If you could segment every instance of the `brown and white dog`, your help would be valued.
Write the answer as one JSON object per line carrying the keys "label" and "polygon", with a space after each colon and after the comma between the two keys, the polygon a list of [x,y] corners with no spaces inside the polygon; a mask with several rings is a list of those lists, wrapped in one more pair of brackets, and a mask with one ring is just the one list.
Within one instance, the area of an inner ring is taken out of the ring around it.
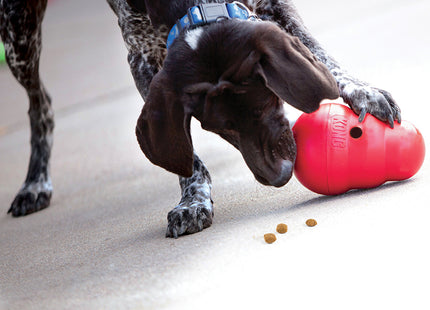
{"label": "brown and white dog", "polygon": [[[210,176],[205,166],[194,152],[190,132],[190,117],[197,117],[204,129],[217,133],[240,151],[246,163],[258,181],[265,185],[284,186],[291,178],[296,152],[290,125],[284,114],[284,102],[308,113],[316,110],[323,99],[334,99],[341,96],[363,120],[367,112],[393,126],[394,121],[400,122],[400,110],[389,93],[360,81],[347,73],[320,45],[308,32],[290,0],[248,0],[236,2],[212,0],[107,0],[117,17],[128,52],[128,60],[137,87],[145,103],[135,129],[140,147],[151,162],[179,175],[182,197],[179,203],[168,215],[168,226],[166,236],[176,238],[180,235],[197,232],[211,225],[213,214]],[[5,46],[7,62],[16,79],[26,88],[30,100],[31,155],[27,177],[8,211],[14,216],[25,215],[48,207],[52,193],[52,186],[49,174],[49,163],[54,123],[50,97],[40,79],[38,70],[41,45],[41,26],[47,0],[0,0],[0,33]],[[230,13],[229,9],[238,10],[240,17]],[[195,13],[198,21],[189,23]],[[169,38],[169,49],[167,53],[166,43]]]}

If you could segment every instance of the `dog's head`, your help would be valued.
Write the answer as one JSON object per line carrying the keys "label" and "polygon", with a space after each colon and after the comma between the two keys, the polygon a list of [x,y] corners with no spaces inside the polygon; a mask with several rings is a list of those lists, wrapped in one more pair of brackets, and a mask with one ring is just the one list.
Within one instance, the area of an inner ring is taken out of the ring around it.
{"label": "dog's head", "polygon": [[337,85],[327,68],[315,59],[311,53],[298,39],[287,34],[272,23],[231,20],[210,25],[205,29],[198,29],[181,35],[170,48],[162,70],[156,75],[151,83],[149,93],[136,127],[136,133],[141,149],[152,162],[174,173],[187,177],[192,176],[193,149],[190,131],[190,122],[192,115],[200,121],[202,128],[218,134],[238,149],[258,181],[266,185],[281,186],[287,183],[291,177],[296,154],[296,148],[289,122],[284,116],[283,101],[307,113],[314,111],[318,108],[321,101],[326,98],[335,98],[339,96]]}

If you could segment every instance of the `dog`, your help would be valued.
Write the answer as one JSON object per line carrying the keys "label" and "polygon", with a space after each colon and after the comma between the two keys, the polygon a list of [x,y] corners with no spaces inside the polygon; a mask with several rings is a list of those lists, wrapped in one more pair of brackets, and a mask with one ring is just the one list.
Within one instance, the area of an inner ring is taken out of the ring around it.
{"label": "dog", "polygon": [[[321,100],[342,97],[359,116],[361,122],[368,112],[393,127],[394,121],[401,122],[400,109],[388,91],[373,87],[349,74],[327,53],[305,27],[292,2],[288,0],[245,0],[241,1],[199,0],[106,0],[116,15],[128,53],[128,60],[136,86],[145,103],[136,125],[136,136],[142,151],[151,162],[178,175],[182,193],[181,201],[168,215],[167,238],[198,232],[210,226],[214,215],[211,194],[211,177],[201,159],[194,153],[190,131],[190,121],[193,116],[200,121],[203,128],[218,134],[240,151],[247,165],[261,184],[279,187],[285,185],[292,176],[296,150],[290,124],[284,114],[284,101],[307,114],[317,110]],[[14,216],[26,215],[48,207],[53,190],[49,172],[49,167],[54,121],[50,98],[39,76],[39,62],[41,46],[41,25],[48,0],[0,0],[0,34],[5,47],[7,63],[16,79],[27,91],[30,104],[29,112],[31,131],[31,154],[27,177],[8,211]]]}

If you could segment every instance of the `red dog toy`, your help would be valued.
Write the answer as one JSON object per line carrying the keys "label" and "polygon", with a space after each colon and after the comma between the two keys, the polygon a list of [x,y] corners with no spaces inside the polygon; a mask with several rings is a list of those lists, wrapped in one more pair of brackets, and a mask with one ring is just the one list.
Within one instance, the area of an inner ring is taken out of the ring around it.
{"label": "red dog toy", "polygon": [[395,122],[394,129],[370,115],[367,115],[363,122],[359,123],[357,115],[349,108],[343,105],[334,103],[330,104],[322,104],[317,112],[301,115],[294,125],[293,130],[297,146],[297,156],[295,166],[295,174],[298,180],[306,187],[315,192],[326,195],[337,195],[352,189],[377,187],[387,181],[398,181],[410,178],[419,170],[424,160],[425,152],[425,145],[421,133],[411,124],[403,120],[401,125]]}

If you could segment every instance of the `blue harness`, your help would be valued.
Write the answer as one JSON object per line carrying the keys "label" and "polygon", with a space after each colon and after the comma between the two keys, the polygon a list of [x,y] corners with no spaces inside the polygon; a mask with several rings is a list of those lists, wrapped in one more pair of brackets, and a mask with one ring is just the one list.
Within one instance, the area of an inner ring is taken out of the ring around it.
{"label": "blue harness", "polygon": [[222,20],[235,18],[243,20],[257,20],[257,17],[243,4],[236,1],[232,3],[216,3],[202,4],[189,8],[186,15],[179,19],[169,32],[166,44],[168,49],[183,30],[190,29],[216,22]]}

